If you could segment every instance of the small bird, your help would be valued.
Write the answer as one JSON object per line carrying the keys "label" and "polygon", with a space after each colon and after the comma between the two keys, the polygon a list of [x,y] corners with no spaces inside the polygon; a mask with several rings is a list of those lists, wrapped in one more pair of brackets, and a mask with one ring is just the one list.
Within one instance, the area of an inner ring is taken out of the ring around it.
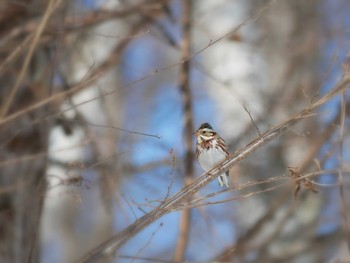
{"label": "small bird", "polygon": [[[209,123],[202,123],[198,129],[195,133],[197,138],[196,149],[196,157],[200,165],[205,171],[209,171],[226,158],[229,154],[228,149],[226,145],[224,140],[215,132]],[[218,179],[220,187],[224,186],[229,187],[229,170],[226,173],[219,176]]]}

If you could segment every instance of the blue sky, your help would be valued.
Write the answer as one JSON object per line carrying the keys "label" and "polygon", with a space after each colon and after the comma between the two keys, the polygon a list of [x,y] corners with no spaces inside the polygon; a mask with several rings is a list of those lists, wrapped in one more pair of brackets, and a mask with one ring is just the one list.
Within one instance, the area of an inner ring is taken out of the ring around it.
{"label": "blue sky", "polygon": [[[121,135],[126,137],[118,147],[124,150],[130,150],[128,157],[133,164],[140,166],[158,160],[171,159],[169,151],[173,148],[177,161],[177,165],[174,175],[176,179],[172,189],[172,193],[177,192],[182,186],[183,167],[181,167],[183,155],[183,117],[181,96],[177,84],[178,79],[176,69],[169,70],[172,82],[162,83],[162,87],[152,90],[163,73],[155,75],[130,87],[125,89],[127,99],[124,103],[124,128],[138,131],[142,126],[142,131],[160,135],[161,139],[145,137],[137,137],[133,142],[133,146],[129,147],[129,135]],[[236,230],[230,218],[219,218],[226,213],[227,205],[217,205],[204,208],[204,210],[193,209],[193,217],[196,234],[203,232],[202,229],[209,229],[214,236],[219,237],[220,243],[213,243],[205,233],[199,242],[191,242],[188,251],[188,259],[204,260],[213,256],[212,252],[217,251],[233,242],[236,237]],[[140,256],[146,256],[158,255],[159,251],[170,252],[164,255],[167,259],[171,258],[177,238],[179,219],[179,213],[175,212],[165,216],[137,235],[120,250],[120,254],[131,255],[140,252]],[[142,37],[133,41],[124,53],[122,75],[124,84],[129,83],[160,67],[165,60],[161,56],[166,49],[163,44],[148,37]],[[121,195],[130,202],[147,203],[146,198],[150,200],[164,198],[171,179],[170,174],[173,167],[165,166],[154,170],[142,172],[124,180]],[[210,121],[214,127],[218,124],[215,115],[215,105],[205,90],[205,77],[194,68],[191,75],[191,83],[194,101],[193,105],[194,121],[196,128],[201,122]],[[320,91],[325,92],[334,86],[341,76],[339,68],[346,55],[342,53],[345,41],[350,42],[348,33],[345,38],[340,39],[336,36],[323,43],[323,54],[319,73],[321,77],[328,68],[333,56],[337,54],[338,58],[332,67]],[[330,25],[339,23],[339,20],[349,25],[350,19],[348,12],[339,10],[340,0],[324,0],[322,10],[325,14],[324,23]],[[116,230],[120,230],[127,226],[135,220],[134,212],[138,218],[144,214],[133,205],[133,212],[124,201],[123,205],[126,215],[114,214]],[[330,215],[339,214],[339,207],[333,205],[338,203],[338,189],[328,189],[327,201],[322,214],[325,219]],[[339,98],[330,101],[320,110],[330,112],[318,121],[326,124],[335,115],[339,106]],[[340,222],[334,221],[328,223],[322,220],[317,231],[321,235],[335,230],[340,226]],[[334,155],[326,164],[324,168],[330,169],[338,166],[338,156]],[[180,39],[178,28],[168,22],[162,21],[167,28],[171,28],[175,39]],[[337,178],[333,175],[325,175],[319,178],[321,183],[333,183]],[[202,191],[202,194],[218,190],[217,182],[214,182]],[[95,0],[84,0],[86,7],[91,8],[95,7]],[[230,205],[232,218],[235,210],[235,203]],[[196,163],[196,175],[203,173]],[[118,262],[130,262],[130,259],[118,259]],[[43,252],[45,258],[47,251],[58,251],[47,248]],[[148,211],[152,208],[144,206],[144,210]],[[152,237],[151,246],[146,245]],[[321,154],[327,151],[326,144]],[[345,158],[348,159],[348,152],[344,152]],[[178,6],[174,5],[174,9],[178,11]],[[81,225],[83,231],[87,225]],[[203,219],[203,212],[208,216]]]}

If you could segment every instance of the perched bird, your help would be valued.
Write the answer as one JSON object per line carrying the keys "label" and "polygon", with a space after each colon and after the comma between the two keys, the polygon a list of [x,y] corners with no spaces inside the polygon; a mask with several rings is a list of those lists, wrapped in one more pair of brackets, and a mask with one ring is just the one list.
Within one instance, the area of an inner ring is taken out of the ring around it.
{"label": "perched bird", "polygon": [[[229,154],[228,149],[226,145],[224,140],[215,132],[209,123],[203,123],[195,133],[197,138],[196,149],[196,157],[200,165],[205,171],[209,171],[226,158]],[[221,175],[218,177],[219,185],[229,187],[229,171],[225,172],[227,173]]]}

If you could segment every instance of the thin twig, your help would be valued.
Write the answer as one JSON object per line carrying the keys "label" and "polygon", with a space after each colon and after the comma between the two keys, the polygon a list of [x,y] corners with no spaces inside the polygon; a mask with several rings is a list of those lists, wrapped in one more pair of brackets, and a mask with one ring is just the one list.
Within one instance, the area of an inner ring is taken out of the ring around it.
{"label": "thin twig", "polygon": [[[261,185],[270,184],[275,182],[284,181],[284,182],[278,184],[278,187],[282,186],[286,183],[290,182],[290,176],[281,175],[283,176],[277,176],[273,177],[263,180],[256,180],[245,183],[235,186],[235,188],[229,189],[213,192],[204,196],[199,197],[188,202],[183,204],[184,205],[177,210],[181,210],[184,207],[198,207],[194,205],[204,201],[211,198],[224,194],[228,192],[234,192],[239,191],[255,186]],[[308,173],[301,176],[295,179],[296,182],[306,180],[314,185],[322,187],[331,187],[338,186],[338,183],[334,184],[322,184],[311,181],[307,178],[328,174],[338,174],[340,169],[333,169],[331,170],[323,170],[315,172]],[[270,191],[270,187],[262,191],[252,192],[248,194],[237,196],[231,199],[227,199],[217,202],[222,203],[234,200],[237,200],[252,196],[252,195],[268,191]],[[134,202],[135,205],[140,206],[147,206],[153,208],[158,207],[155,205],[150,205],[150,203],[164,203],[164,199],[163,201],[159,200],[161,199],[151,200],[146,199],[147,203],[140,203]],[[342,172],[350,174],[350,169],[346,169]],[[277,189],[277,187],[273,186],[274,188]],[[204,206],[201,203],[200,206]]]}
{"label": "thin twig", "polygon": [[[210,47],[218,43],[224,39],[235,33],[243,27],[258,20],[262,15],[276,0],[272,0],[255,14],[249,17],[243,22],[236,27],[231,31],[225,34],[213,41],[211,41],[204,47],[191,54],[191,55],[177,62],[171,64],[164,67],[153,70],[149,73],[140,78],[130,82],[122,87],[127,88],[152,77],[157,74],[164,72],[170,69],[178,66],[187,61],[192,60],[192,58],[202,53]],[[64,92],[59,93],[24,109],[16,112],[0,120],[0,127],[3,125],[39,108],[47,104],[57,100],[66,98],[72,94],[76,93],[87,86],[90,85],[99,79],[101,72],[106,66],[104,62],[104,64],[100,66],[100,69],[91,74],[89,80],[83,82],[77,83],[75,89]],[[75,105],[74,107],[63,110],[50,117],[54,117],[72,109],[83,105],[92,101],[96,100],[102,96],[107,96],[116,92],[116,89],[112,89],[114,90],[104,92],[101,94],[81,102]],[[106,64],[111,65],[110,60]],[[41,119],[35,121],[42,121],[42,117]],[[34,120],[31,124],[35,124]]]}
{"label": "thin twig", "polygon": [[243,148],[237,151],[211,170],[203,174],[199,177],[190,185],[184,188],[164,203],[139,219],[138,221],[132,224],[123,230],[84,255],[78,262],[91,262],[109,255],[119,248],[140,231],[161,217],[173,210],[175,210],[187,200],[201,189],[214,180],[220,175],[227,171],[231,168],[245,159],[258,149],[272,141],[283,134],[291,128],[292,126],[301,121],[309,114],[317,109],[317,108],[348,87],[350,80],[349,76],[344,76],[344,78],[331,90],[307,108],[301,111],[286,121],[270,129]]}
{"label": "thin twig", "polygon": [[251,121],[254,127],[258,133],[259,136],[261,136],[261,133],[258,127],[251,114],[251,113],[245,105],[243,104],[244,109],[247,113],[248,114]]}
{"label": "thin twig", "polygon": [[166,194],[163,202],[168,199],[170,195],[170,191],[175,181],[174,174],[175,169],[176,165],[176,158],[174,154],[173,149],[171,149],[170,152],[170,154],[172,158],[172,168],[170,174],[171,180],[167,188],[167,192]]}
{"label": "thin twig", "polygon": [[0,75],[2,75],[7,65],[11,62],[12,62],[22,53],[26,46],[29,42],[32,39],[33,35],[28,35],[22,42],[21,44],[20,44],[2,61],[0,65]]}
{"label": "thin twig", "polygon": [[121,195],[123,199],[127,204],[131,211],[135,219],[135,221],[137,221],[137,217],[136,214],[133,209],[129,202],[126,198],[123,193]]}
{"label": "thin twig", "polygon": [[65,118],[64,120],[68,122],[77,123],[83,124],[95,127],[110,129],[112,129],[120,131],[129,133],[134,134],[140,135],[148,137],[153,137],[159,139],[160,139],[163,137],[157,134],[150,134],[141,132],[133,131],[126,129],[117,127],[110,125],[105,125],[92,123],[85,120],[78,120]]}
{"label": "thin twig", "polygon": [[283,182],[276,185],[268,187],[264,189],[240,195],[241,196],[236,196],[217,201],[199,202],[200,203],[194,202],[184,203],[184,204],[180,206],[173,210],[171,211],[176,211],[181,210],[187,208],[195,208],[212,205],[230,202],[232,201],[241,200],[245,198],[251,197],[262,193],[269,192],[270,192],[277,189],[286,184],[286,182]]}
{"label": "thin twig", "polygon": [[177,262],[167,260],[163,260],[158,258],[142,257],[138,256],[137,258],[136,256],[122,255],[118,254],[117,256],[118,258],[129,259],[138,259],[143,261],[147,261],[155,263],[175,263]]}
{"label": "thin twig", "polygon": [[163,225],[163,223],[160,223],[156,230],[152,232],[151,236],[145,245],[138,250],[135,256],[132,260],[131,263],[132,263],[137,259],[138,259],[139,256],[146,247],[150,245],[157,232],[158,232]]}
{"label": "thin twig", "polygon": [[[1,119],[0,120],[0,127],[5,124],[9,122],[13,121],[24,115],[29,113],[51,103],[55,103],[57,104],[70,96],[76,94],[85,88],[95,83],[106,71],[106,70],[115,65],[115,63],[119,58],[123,50],[132,39],[124,39],[119,43],[111,53],[111,54],[102,64],[97,67],[93,69],[94,63],[91,66],[83,78],[78,82],[73,84],[69,90],[61,92],[54,94],[49,97],[31,105],[23,109],[19,110],[12,114]],[[30,122],[30,125],[58,116],[64,113],[77,108],[77,107],[85,104],[95,100],[103,96],[107,96],[115,92],[120,88],[105,92],[100,95],[84,101],[78,104],[71,107],[45,117],[46,118],[38,118]],[[130,33],[135,33],[140,31],[145,25],[144,21],[140,21],[140,23],[136,24],[130,31]],[[146,79],[151,76],[147,76],[132,82],[123,87],[125,88],[133,85]]]}
{"label": "thin twig", "polygon": [[125,151],[117,153],[116,153],[103,159],[96,162],[86,168],[86,169],[90,169],[100,165],[103,163],[107,162],[114,159],[115,158],[130,152],[131,151]]}
{"label": "thin twig", "polygon": [[[285,203],[287,198],[289,198],[289,192],[283,191],[274,199],[278,202],[275,205],[269,206],[267,210],[261,218],[249,229],[247,233],[241,237],[233,244],[225,249],[209,261],[212,262],[227,262],[231,261],[234,254],[237,256],[243,253],[248,249],[247,246],[248,240],[253,240],[254,236],[258,236],[259,234],[271,220],[278,208],[282,207]],[[311,148],[310,146],[308,152],[299,166],[300,171],[304,172],[308,168],[312,162],[314,157],[319,152],[325,141],[329,140],[329,139],[337,127],[333,124],[340,121],[340,111],[330,122],[323,132],[316,137],[313,138],[313,142]],[[309,177],[316,176],[320,175],[324,173],[338,173],[338,169],[330,170],[326,170],[320,171],[320,169],[316,172],[306,174],[302,177]],[[320,187],[331,187],[339,185],[337,184],[325,184],[313,183]],[[284,179],[288,177],[283,177],[280,179]],[[242,186],[238,186],[239,190]]]}
{"label": "thin twig", "polygon": [[34,35],[32,42],[30,46],[27,54],[24,61],[20,72],[15,84],[10,93],[8,98],[5,100],[4,105],[1,111],[0,119],[3,119],[5,117],[13,102],[18,89],[20,86],[24,78],[24,76],[27,71],[30,62],[41,35],[42,34],[47,23],[53,12],[60,4],[61,0],[53,1],[55,0],[50,0],[47,6],[47,8],[40,24],[37,30]]}

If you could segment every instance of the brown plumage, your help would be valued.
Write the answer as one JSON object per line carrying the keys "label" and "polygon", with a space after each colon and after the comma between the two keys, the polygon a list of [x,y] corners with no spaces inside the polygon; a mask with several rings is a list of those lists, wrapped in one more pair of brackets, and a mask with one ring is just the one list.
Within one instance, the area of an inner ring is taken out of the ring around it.
{"label": "brown plumage", "polygon": [[[202,123],[196,132],[197,139],[196,150],[196,157],[200,165],[205,171],[209,171],[228,156],[229,156],[229,152],[224,140],[215,132],[209,123]],[[221,175],[218,177],[219,185],[229,187],[229,173],[227,170],[226,174]]]}

